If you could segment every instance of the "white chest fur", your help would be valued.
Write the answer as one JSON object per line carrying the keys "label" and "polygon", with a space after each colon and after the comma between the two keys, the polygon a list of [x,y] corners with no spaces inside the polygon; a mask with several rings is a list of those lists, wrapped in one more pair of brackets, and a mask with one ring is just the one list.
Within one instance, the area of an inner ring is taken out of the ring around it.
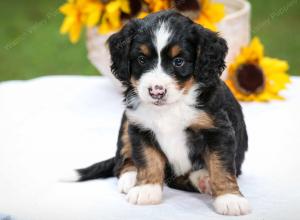
{"label": "white chest fur", "polygon": [[162,106],[160,107],[149,104],[141,104],[137,109],[133,111],[129,110],[128,109],[126,113],[128,117],[130,122],[139,124],[148,129],[150,129],[154,132],[163,152],[164,152],[170,164],[172,165],[176,175],[183,175],[191,169],[191,163],[189,157],[189,148],[187,145],[187,141],[186,137],[185,130],[195,119],[200,112],[183,102],[180,102],[166,107]]}

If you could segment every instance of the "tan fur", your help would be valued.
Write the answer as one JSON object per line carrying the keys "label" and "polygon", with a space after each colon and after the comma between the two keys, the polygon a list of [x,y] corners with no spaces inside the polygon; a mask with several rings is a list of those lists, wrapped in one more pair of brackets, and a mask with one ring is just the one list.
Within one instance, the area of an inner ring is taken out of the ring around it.
{"label": "tan fur", "polygon": [[195,83],[194,77],[192,77],[188,80],[183,83],[179,83],[174,76],[173,78],[176,83],[176,88],[179,90],[183,90],[183,94],[186,95],[187,95],[189,91],[193,86],[194,84],[195,86],[196,81]]}
{"label": "tan fur", "polygon": [[150,51],[149,47],[145,44],[141,44],[143,45],[140,45],[140,49],[142,53],[146,56],[149,56],[150,55]]}
{"label": "tan fur", "polygon": [[128,131],[129,124],[128,121],[126,121],[123,126],[123,134],[121,139],[123,143],[123,146],[121,150],[121,154],[124,158],[125,159],[130,158],[132,153],[132,148],[129,136]]}
{"label": "tan fur", "polygon": [[139,82],[135,79],[132,77],[130,80],[132,86],[133,86],[136,90],[139,84]]}
{"label": "tan fur", "polygon": [[170,56],[173,58],[179,55],[182,50],[182,48],[178,45],[174,45],[170,50]]}
{"label": "tan fur", "polygon": [[196,82],[195,81],[193,76],[192,78],[191,78],[179,87],[184,90],[185,91],[183,91],[185,95],[188,94],[189,90],[193,87],[193,84],[194,86]]}
{"label": "tan fur", "polygon": [[205,112],[201,112],[196,119],[190,127],[195,130],[204,129],[209,129],[214,127],[214,122],[213,118],[209,114]]}
{"label": "tan fur", "polygon": [[123,135],[121,138],[121,139],[123,143],[123,147],[120,152],[123,160],[123,165],[118,173],[118,175],[131,171],[135,171],[137,170],[133,163],[131,159],[132,150],[132,146],[130,140],[128,132],[128,128],[129,124],[128,121],[126,121],[123,126]]}
{"label": "tan fur", "polygon": [[227,172],[223,166],[219,156],[215,153],[209,153],[208,151],[205,155],[205,162],[208,168],[210,179],[210,183],[212,191],[212,195],[215,197],[226,194],[231,193],[229,194],[234,194],[241,195],[237,182],[236,176],[231,174]]}
{"label": "tan fur", "polygon": [[137,177],[139,186],[140,185],[147,184],[160,184],[162,185],[164,181],[164,172],[166,160],[165,159],[157,150],[151,147],[146,146],[144,149],[144,157],[146,161],[146,166],[139,169],[138,172],[138,177]]}
{"label": "tan fur", "polygon": [[127,172],[133,171],[137,171],[137,168],[136,168],[131,160],[128,160],[127,162],[126,160],[120,171],[120,172],[119,176],[120,175]]}
{"label": "tan fur", "polygon": [[[164,180],[164,176],[165,158],[157,150],[153,148],[148,146],[144,146],[144,157],[146,161],[146,166],[138,169],[138,175],[138,184],[142,184],[157,183],[162,185]],[[132,147],[128,133],[128,128],[129,124],[127,120],[123,126],[123,135],[121,139],[123,143],[123,148],[121,149],[121,153],[124,163],[120,170],[119,175],[126,172],[133,171],[137,171],[137,169],[131,159],[132,151]]]}

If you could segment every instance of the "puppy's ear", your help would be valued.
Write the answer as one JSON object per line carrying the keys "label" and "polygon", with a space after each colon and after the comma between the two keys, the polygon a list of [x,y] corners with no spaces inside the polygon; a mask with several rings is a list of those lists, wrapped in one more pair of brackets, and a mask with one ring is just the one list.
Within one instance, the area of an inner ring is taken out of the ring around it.
{"label": "puppy's ear", "polygon": [[206,29],[199,25],[195,25],[192,33],[195,41],[197,45],[197,52],[195,70],[195,78],[204,83],[210,83],[217,82],[222,73],[226,67],[225,60],[228,50],[227,43],[223,38],[219,37],[218,33],[213,32],[207,29]]}
{"label": "puppy's ear", "polygon": [[130,65],[129,54],[131,43],[135,36],[137,32],[138,28],[138,20],[133,20],[128,23],[118,32],[109,37],[108,41],[107,41],[111,57],[111,68],[112,72],[118,80],[119,79],[122,83],[126,83],[130,78]]}

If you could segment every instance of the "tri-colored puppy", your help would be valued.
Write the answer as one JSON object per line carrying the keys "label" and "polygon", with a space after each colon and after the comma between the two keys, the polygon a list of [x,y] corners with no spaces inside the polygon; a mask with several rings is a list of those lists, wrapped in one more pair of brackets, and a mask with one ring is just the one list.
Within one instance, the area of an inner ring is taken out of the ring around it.
{"label": "tri-colored puppy", "polygon": [[135,204],[156,204],[161,202],[164,182],[171,187],[184,190],[211,193],[214,198],[214,208],[218,213],[228,215],[241,215],[250,213],[250,207],[248,202],[241,193],[237,181],[237,176],[241,174],[241,167],[247,147],[247,133],[240,105],[220,78],[225,66],[224,59],[227,52],[227,46],[225,40],[187,18],[174,11],[166,11],[150,15],[142,20],[132,20],[119,32],[111,36],[108,41],[112,62],[112,71],[125,87],[124,98],[125,108],[118,139],[118,147],[115,157],[83,169],[76,170],[79,175],[78,181],[115,176],[119,178],[118,188],[120,192],[126,193],[128,202]]}

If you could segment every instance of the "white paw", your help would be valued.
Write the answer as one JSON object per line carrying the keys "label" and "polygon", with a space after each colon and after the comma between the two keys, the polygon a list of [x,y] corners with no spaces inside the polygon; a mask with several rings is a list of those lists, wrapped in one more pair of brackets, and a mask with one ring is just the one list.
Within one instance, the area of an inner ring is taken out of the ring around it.
{"label": "white paw", "polygon": [[131,189],[128,193],[126,197],[127,201],[132,204],[144,205],[153,204],[158,204],[161,202],[162,198],[162,186],[158,184],[145,184],[147,185],[143,185],[137,186]]}
{"label": "white paw", "polygon": [[210,182],[209,174],[207,169],[201,169],[190,173],[189,178],[192,184],[198,189],[200,193],[212,194],[210,185],[209,180]]}
{"label": "white paw", "polygon": [[123,173],[120,177],[118,181],[118,191],[121,193],[125,193],[127,194],[129,190],[135,186],[136,184],[136,180],[137,172],[135,171],[128,171],[130,172]]}
{"label": "white paw", "polygon": [[242,196],[233,194],[226,194],[217,197],[214,202],[213,205],[217,213],[224,215],[227,215],[236,216],[249,214],[251,212],[251,208],[249,203],[247,199]]}

